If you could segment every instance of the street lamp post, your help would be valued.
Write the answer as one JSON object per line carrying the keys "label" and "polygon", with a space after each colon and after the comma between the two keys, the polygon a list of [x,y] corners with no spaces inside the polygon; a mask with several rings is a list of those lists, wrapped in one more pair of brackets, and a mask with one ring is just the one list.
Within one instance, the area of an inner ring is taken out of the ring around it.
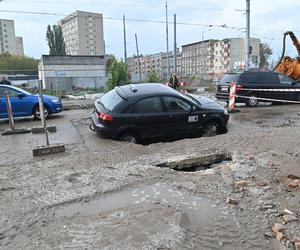
{"label": "street lamp post", "polygon": [[[204,48],[204,37],[205,29],[203,29],[202,32],[202,39],[201,46],[202,44],[201,49],[201,68],[202,80],[204,79],[204,75],[205,71],[204,69],[205,65],[204,67],[205,63],[205,53],[206,55]],[[210,29],[212,28],[208,29],[205,31],[209,31],[213,29]]]}

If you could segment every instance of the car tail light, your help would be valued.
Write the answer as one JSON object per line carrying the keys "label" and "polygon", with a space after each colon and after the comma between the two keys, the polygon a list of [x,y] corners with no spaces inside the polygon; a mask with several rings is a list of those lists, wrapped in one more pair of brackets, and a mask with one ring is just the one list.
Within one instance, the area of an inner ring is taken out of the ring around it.
{"label": "car tail light", "polygon": [[243,85],[237,85],[236,87],[236,91],[239,91],[244,89]]}
{"label": "car tail light", "polygon": [[105,113],[99,113],[97,114],[99,119],[105,121],[113,121],[113,116],[109,115]]}

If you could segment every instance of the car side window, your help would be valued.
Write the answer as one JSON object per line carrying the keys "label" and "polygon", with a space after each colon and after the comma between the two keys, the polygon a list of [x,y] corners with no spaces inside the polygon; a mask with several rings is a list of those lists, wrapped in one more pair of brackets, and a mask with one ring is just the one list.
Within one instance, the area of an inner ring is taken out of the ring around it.
{"label": "car side window", "polygon": [[262,79],[261,78],[259,74],[251,73],[244,73],[241,75],[240,82],[243,83],[257,83],[261,82]]}
{"label": "car side window", "polygon": [[0,98],[4,98],[5,96],[5,89],[7,88],[0,87]]}
{"label": "car side window", "polygon": [[11,98],[12,97],[16,97],[19,92],[16,91],[8,88],[2,87],[0,89],[0,97],[5,97],[5,92],[9,92]]}
{"label": "car side window", "polygon": [[135,104],[134,113],[152,113],[163,112],[163,110],[160,97],[148,97],[150,98],[146,98],[139,101]]}
{"label": "car side window", "polygon": [[190,111],[192,107],[191,106],[190,104],[178,98],[174,97],[166,96],[167,97],[163,97],[164,103],[167,111]]}
{"label": "car side window", "polygon": [[262,73],[262,83],[265,84],[278,84],[278,81],[277,74],[271,73]]}
{"label": "car side window", "polygon": [[293,81],[293,80],[286,76],[280,74],[278,75],[280,84],[285,85],[291,85]]}

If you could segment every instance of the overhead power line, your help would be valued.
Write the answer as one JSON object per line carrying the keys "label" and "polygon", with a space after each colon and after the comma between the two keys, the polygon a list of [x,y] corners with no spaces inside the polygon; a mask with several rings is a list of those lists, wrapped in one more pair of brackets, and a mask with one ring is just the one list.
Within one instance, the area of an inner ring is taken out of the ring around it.
{"label": "overhead power line", "polygon": [[[229,26],[225,24],[220,25],[210,24],[193,23],[185,22],[177,22],[177,25],[194,26],[217,28],[221,28],[235,30],[241,30],[246,29],[245,27],[231,26]],[[55,16],[66,17],[71,15],[69,14],[57,13],[43,12],[23,11],[2,9],[1,11],[0,9],[0,13],[16,13],[21,14],[38,15],[42,15]],[[126,21],[131,22],[155,23],[160,24],[165,24],[165,21],[159,20],[136,19],[133,19],[127,18]],[[282,32],[282,33],[286,32],[286,30],[278,29],[268,29],[256,28],[252,28],[252,30],[263,31],[278,32]],[[103,19],[108,20],[115,20],[124,22],[122,17],[118,18],[119,17],[103,17]],[[299,30],[294,30],[294,32],[300,32]],[[87,16],[83,16],[81,17],[85,17]],[[99,17],[94,17],[97,18]]]}
{"label": "overhead power line", "polygon": [[[121,6],[133,8],[163,8],[163,4],[150,5],[136,4],[129,4],[118,2],[120,3],[112,3],[92,2],[80,1],[76,1],[76,4],[81,5],[87,5],[108,6]],[[206,8],[202,7],[190,6],[170,5],[169,8],[172,9],[178,9],[197,10],[218,11],[246,11],[244,10],[237,9],[213,8]],[[28,3],[49,4],[70,5],[75,5],[74,1],[70,2],[71,1],[48,1],[28,0],[10,0],[9,3],[15,3],[19,2],[24,3]]]}
{"label": "overhead power line", "polygon": [[[9,10],[0,10],[0,12],[9,13],[27,14],[36,15],[42,15],[57,16],[61,16],[65,17],[70,15],[66,14],[59,13],[41,12],[23,11]],[[193,23],[183,22],[177,22],[178,25],[196,26],[209,27],[221,28],[232,29],[239,29],[237,30],[243,29],[242,27],[238,27],[228,26],[225,24],[220,25],[208,24]],[[159,20],[136,19],[128,19],[127,17],[126,21],[135,22],[154,23],[165,24],[165,21]],[[110,20],[114,20],[123,21],[123,18],[109,17],[103,17],[103,19]],[[81,16],[84,17],[86,16]]]}

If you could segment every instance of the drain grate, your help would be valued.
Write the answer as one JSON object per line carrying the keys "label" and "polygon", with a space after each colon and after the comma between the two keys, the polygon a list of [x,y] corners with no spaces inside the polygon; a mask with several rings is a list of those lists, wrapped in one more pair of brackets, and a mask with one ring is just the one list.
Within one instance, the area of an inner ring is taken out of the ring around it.
{"label": "drain grate", "polygon": [[171,158],[164,162],[156,165],[158,167],[165,167],[173,169],[179,171],[189,172],[202,171],[211,168],[213,164],[216,164],[227,161],[231,161],[232,159],[231,153],[214,153],[205,155],[197,156],[191,156],[183,158],[181,157],[177,157]]}

